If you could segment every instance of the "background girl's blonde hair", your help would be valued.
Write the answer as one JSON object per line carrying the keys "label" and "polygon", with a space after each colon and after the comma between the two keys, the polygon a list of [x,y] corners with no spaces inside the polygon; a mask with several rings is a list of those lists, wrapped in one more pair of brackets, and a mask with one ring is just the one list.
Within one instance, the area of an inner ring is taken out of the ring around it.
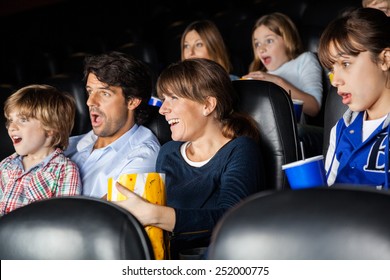
{"label": "background girl's blonde hair", "polygon": [[253,37],[255,30],[262,25],[267,27],[273,32],[278,35],[282,37],[286,46],[286,53],[289,60],[295,59],[297,57],[303,52],[303,47],[301,39],[297,28],[293,21],[289,17],[284,14],[277,12],[266,15],[263,16],[257,20],[252,30],[252,46],[254,55],[254,59],[251,64],[249,68],[250,72],[259,70],[266,71],[266,69],[257,55]]}

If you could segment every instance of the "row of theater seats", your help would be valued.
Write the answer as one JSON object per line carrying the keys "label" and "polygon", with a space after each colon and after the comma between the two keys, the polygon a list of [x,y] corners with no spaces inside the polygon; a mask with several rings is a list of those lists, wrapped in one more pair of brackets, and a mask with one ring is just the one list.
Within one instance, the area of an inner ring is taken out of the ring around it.
{"label": "row of theater seats", "polygon": [[209,258],[220,260],[230,259],[253,260],[390,260],[390,218],[386,215],[377,215],[373,213],[387,213],[390,209],[390,196],[388,192],[365,189],[360,186],[343,186],[321,187],[303,190],[259,193],[250,197],[228,212],[222,219],[214,230],[212,242],[209,251]]}
{"label": "row of theater seats", "polygon": [[[214,229],[211,243],[205,259],[224,260],[390,260],[390,226],[388,214],[390,210],[390,195],[386,192],[363,189],[355,186],[336,186],[332,188],[321,187],[296,191],[263,192],[250,196],[225,214]],[[84,197],[63,197],[39,201],[20,208],[0,218],[0,259],[5,260],[13,259],[24,260],[45,259],[64,260],[116,260],[154,260],[154,254],[149,238],[139,221],[127,211],[107,201]]]}

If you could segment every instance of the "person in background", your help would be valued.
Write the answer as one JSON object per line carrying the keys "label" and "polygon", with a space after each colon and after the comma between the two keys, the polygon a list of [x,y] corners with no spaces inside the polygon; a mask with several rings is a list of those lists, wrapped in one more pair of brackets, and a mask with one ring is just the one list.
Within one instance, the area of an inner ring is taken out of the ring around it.
{"label": "person in background", "polygon": [[149,203],[117,183],[117,189],[129,198],[116,203],[135,215],[142,224],[156,226],[170,232],[171,258],[176,259],[181,251],[191,248],[208,246],[213,228],[225,212],[246,197],[264,188],[263,181],[263,167],[262,158],[257,141],[259,134],[255,121],[247,115],[233,111],[234,90],[230,79],[225,69],[216,62],[206,59],[188,59],[172,65],[163,71],[157,82],[157,93],[163,101],[160,111],[170,125],[173,140],[163,145],[157,159],[156,170],[166,175],[166,184],[167,206],[162,206]]}
{"label": "person in background", "polygon": [[374,8],[380,10],[385,13],[389,18],[390,16],[390,0],[362,0],[362,6],[365,8]]}
{"label": "person in background", "polygon": [[55,88],[47,85],[29,85],[18,90],[7,99],[4,105],[4,113],[7,121],[6,126],[16,152],[0,162],[0,217],[18,208],[36,201],[53,197],[79,195],[82,187],[77,165],[63,155],[63,151],[68,145],[69,136],[74,125],[75,109],[75,102],[71,96],[61,92]]}
{"label": "person in background", "polygon": [[303,48],[297,28],[290,18],[283,14],[278,12],[266,15],[258,19],[253,29],[252,36],[252,43],[254,55],[254,59],[250,66],[248,74],[242,77],[244,79],[252,79],[269,81],[278,85],[290,93],[292,98],[304,101],[303,108],[303,112],[308,115],[314,117],[319,113],[322,103],[322,68],[315,54],[308,52],[303,52]]}
{"label": "person in background", "polygon": [[[184,31],[181,38],[181,60],[192,58],[206,58],[217,62],[229,73],[231,73],[232,67],[229,57],[228,51],[218,27],[211,21],[207,20],[198,20],[200,21],[195,21],[189,24]],[[231,80],[236,80],[240,78],[237,75],[230,74]]]}
{"label": "person in background", "polygon": [[331,130],[329,147],[326,158],[325,167],[327,171],[328,186],[339,183],[370,185],[380,189],[389,189],[389,156],[390,90],[390,20],[384,13],[376,9],[368,8],[360,8],[331,22],[327,27],[321,37],[319,47],[319,56],[321,63],[333,73],[332,85],[337,88],[337,92],[342,98],[342,102],[350,108]]}
{"label": "person in background", "polygon": [[89,108],[92,129],[88,134],[71,137],[69,147],[66,152],[78,166],[83,184],[83,195],[95,197],[103,197],[107,192],[108,178],[112,177],[116,181],[121,174],[130,173],[154,172],[156,159],[160,148],[160,144],[154,134],[147,128],[141,125],[148,117],[147,106],[152,90],[152,80],[149,68],[142,62],[118,52],[87,57],[85,63],[84,75],[86,82],[86,89],[88,96],[87,104]]}

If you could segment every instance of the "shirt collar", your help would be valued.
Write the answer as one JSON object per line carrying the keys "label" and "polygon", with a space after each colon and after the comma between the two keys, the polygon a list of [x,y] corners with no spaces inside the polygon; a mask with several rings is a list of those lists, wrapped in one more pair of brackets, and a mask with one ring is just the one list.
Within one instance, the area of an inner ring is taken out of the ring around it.
{"label": "shirt collar", "polygon": [[[113,142],[105,147],[101,148],[101,150],[112,149],[117,152],[125,145],[128,140],[137,130],[139,126],[135,123],[132,128],[123,134],[123,135]],[[94,134],[93,130],[92,130],[84,136],[77,145],[77,149],[79,152],[88,149],[92,150],[93,146],[97,140],[98,136]]]}
{"label": "shirt collar", "polygon": [[136,124],[134,124],[132,128],[115,141],[106,147],[111,147],[114,151],[118,152],[124,146],[125,146],[128,141],[128,140],[137,130],[139,126]]}
{"label": "shirt collar", "polygon": [[[59,154],[63,152],[62,151],[60,148],[56,148],[53,152],[46,157],[39,163],[32,167],[33,168],[36,166],[40,166],[44,167],[45,166],[55,157]],[[23,169],[23,164],[22,162],[23,158],[24,157],[15,153],[13,160],[17,165]]]}

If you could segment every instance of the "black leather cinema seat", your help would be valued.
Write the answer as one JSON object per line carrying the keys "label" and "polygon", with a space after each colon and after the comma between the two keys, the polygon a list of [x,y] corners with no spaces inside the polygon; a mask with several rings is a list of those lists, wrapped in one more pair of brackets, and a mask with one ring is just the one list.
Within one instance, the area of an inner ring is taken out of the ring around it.
{"label": "black leather cinema seat", "polygon": [[278,86],[270,82],[253,80],[238,80],[232,83],[239,97],[239,110],[246,112],[254,118],[258,125],[260,132],[260,148],[264,157],[264,162],[266,178],[266,184],[272,189],[280,190],[285,189],[289,189],[288,181],[282,169],[282,165],[288,163],[298,160],[300,154],[299,149],[297,128],[294,114],[292,101],[285,90]]}
{"label": "black leather cinema seat", "polygon": [[87,104],[87,94],[85,90],[85,85],[79,77],[69,74],[59,74],[48,78],[45,81],[45,83],[55,87],[62,91],[66,92],[73,96],[75,100],[76,104],[76,110],[75,121],[73,129],[71,135],[78,135],[83,134],[88,132],[92,129],[89,114],[89,110]]}
{"label": "black leather cinema seat", "polygon": [[153,251],[148,237],[142,225],[130,213],[111,203],[101,200],[83,197],[64,197],[39,201],[17,209],[0,218],[0,259],[41,259],[76,260],[86,259],[97,260],[109,260],[154,259]]}
{"label": "black leather cinema seat", "polygon": [[151,130],[155,135],[159,141],[161,145],[165,144],[167,142],[172,140],[170,127],[168,123],[163,115],[159,114],[159,108],[161,107],[155,106],[149,106],[149,120],[145,123],[143,125]]}
{"label": "black leather cinema seat", "polygon": [[333,127],[348,109],[348,106],[342,103],[342,99],[337,93],[337,88],[331,87],[328,97],[325,104],[324,103],[325,108],[324,115],[324,126],[323,153],[325,157],[326,155],[329,144],[331,130]]}
{"label": "black leather cinema seat", "polygon": [[390,204],[390,196],[388,192],[369,190],[351,187],[344,187],[320,188],[278,192],[258,193],[249,198],[227,213],[216,227],[213,233],[212,242],[209,252],[209,259],[230,259],[309,260],[313,259],[321,260],[362,259],[369,260],[390,259]]}
{"label": "black leather cinema seat", "polygon": [[122,45],[118,47],[118,51],[125,53],[134,57],[148,64],[154,72],[154,73],[158,73],[159,69],[159,64],[157,52],[153,45],[149,43],[142,41],[138,41],[136,42],[130,42]]}
{"label": "black leather cinema seat", "polygon": [[0,84],[0,161],[7,157],[8,156],[14,153],[15,151],[13,144],[8,134],[8,130],[6,128],[6,119],[4,115],[4,104],[7,99],[15,90],[11,85],[8,85]]}

